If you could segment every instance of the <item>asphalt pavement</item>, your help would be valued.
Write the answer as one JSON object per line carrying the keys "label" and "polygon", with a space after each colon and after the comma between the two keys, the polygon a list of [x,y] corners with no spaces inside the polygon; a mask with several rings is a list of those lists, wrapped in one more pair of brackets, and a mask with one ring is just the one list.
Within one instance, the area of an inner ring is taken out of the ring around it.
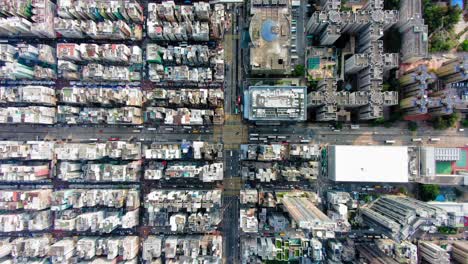
{"label": "asphalt pavement", "polygon": [[[455,129],[444,130],[440,131],[431,129],[423,129],[413,132],[404,127],[396,126],[390,128],[361,125],[358,129],[352,129],[348,126],[338,131],[331,128],[326,124],[312,123],[301,123],[282,126],[249,126],[249,138],[265,138],[269,141],[282,141],[299,142],[302,140],[307,140],[312,143],[319,144],[365,145],[383,145],[388,140],[395,140],[394,145],[428,145],[435,146],[456,147],[465,146],[468,142],[468,132]],[[268,140],[268,136],[283,136],[287,139],[272,139]],[[441,139],[438,141],[431,141],[431,137]],[[256,143],[260,140],[255,141],[251,141],[251,143]],[[414,139],[422,139],[419,141],[414,141]]]}

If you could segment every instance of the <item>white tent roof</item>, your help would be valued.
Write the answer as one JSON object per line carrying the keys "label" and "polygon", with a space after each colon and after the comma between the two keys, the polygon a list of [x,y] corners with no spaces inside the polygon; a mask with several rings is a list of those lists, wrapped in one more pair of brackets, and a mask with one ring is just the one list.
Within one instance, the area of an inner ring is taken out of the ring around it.
{"label": "white tent roof", "polygon": [[407,147],[401,146],[331,146],[329,153],[330,157],[328,166],[335,166],[330,171],[330,178],[335,181],[352,182],[408,182],[408,151]]}

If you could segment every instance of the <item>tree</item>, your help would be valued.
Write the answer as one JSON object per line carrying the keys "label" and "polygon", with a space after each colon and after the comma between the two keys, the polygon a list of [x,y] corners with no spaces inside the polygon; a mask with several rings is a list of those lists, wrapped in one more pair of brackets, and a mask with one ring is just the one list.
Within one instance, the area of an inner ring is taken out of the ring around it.
{"label": "tree", "polygon": [[464,127],[468,127],[468,119],[464,119],[461,123],[462,126]]}
{"label": "tree", "polygon": [[318,80],[310,80],[309,82],[308,89],[309,87],[308,91],[309,90],[308,92],[312,91],[316,91],[317,89],[318,84]]}
{"label": "tree", "polygon": [[435,199],[440,193],[440,189],[438,185],[430,184],[426,184],[428,185],[422,185],[420,189],[420,196],[421,200],[426,201],[431,201]]}
{"label": "tree", "polygon": [[453,113],[447,117],[448,119],[448,123],[449,127],[454,127],[456,125],[460,118],[460,114],[458,113]]}
{"label": "tree", "polygon": [[408,129],[411,131],[416,131],[418,128],[418,124],[415,122],[412,121],[408,122]]}
{"label": "tree", "polygon": [[373,121],[374,125],[383,125],[385,123],[385,119],[381,117],[379,118],[378,118]]}
{"label": "tree", "polygon": [[305,72],[305,68],[304,65],[298,64],[300,65],[296,65],[293,71],[293,75],[297,77],[299,77],[304,76]]}
{"label": "tree", "polygon": [[433,119],[430,121],[434,128],[440,130],[444,130],[451,127],[455,127],[455,126],[460,118],[460,114],[456,113],[454,113],[452,114],[447,116],[441,117],[437,117]]}
{"label": "tree", "polygon": [[384,3],[384,9],[387,10],[398,10],[400,5],[400,0],[385,0]]}
{"label": "tree", "polygon": [[336,130],[337,129],[339,130],[343,129],[343,123],[341,122],[335,122],[334,126]]}
{"label": "tree", "polygon": [[439,33],[434,33],[430,40],[430,51],[433,52],[437,52],[448,51],[455,47],[457,42],[453,40],[454,35],[453,33],[441,32],[437,32]]}
{"label": "tree", "polygon": [[408,195],[408,192],[406,188],[404,187],[399,187],[398,189],[398,193],[406,195]]}
{"label": "tree", "polygon": [[460,19],[462,11],[459,7],[447,6],[442,6],[435,4],[430,0],[423,0],[424,19],[428,26],[428,31],[429,35],[430,35],[437,30],[442,29],[449,31],[453,29],[453,27]]}
{"label": "tree", "polygon": [[468,52],[468,39],[466,40],[465,40],[461,43],[460,48],[462,51]]}

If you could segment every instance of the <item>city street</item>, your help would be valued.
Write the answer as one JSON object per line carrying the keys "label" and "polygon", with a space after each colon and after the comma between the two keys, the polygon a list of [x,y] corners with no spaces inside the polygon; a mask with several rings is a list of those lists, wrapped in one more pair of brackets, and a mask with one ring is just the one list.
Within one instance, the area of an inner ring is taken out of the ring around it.
{"label": "city street", "polygon": [[[149,128],[123,127],[94,127],[90,126],[54,127],[41,126],[19,125],[17,126],[0,126],[0,130],[1,140],[39,140],[50,139],[80,141],[93,141],[97,140],[106,141],[110,138],[118,138],[121,140],[127,140],[132,139],[139,140],[167,142],[185,140],[201,140],[210,141],[214,140],[213,135],[213,129],[209,128],[199,130],[209,131],[209,133],[197,134],[193,133],[193,127],[189,130],[182,127],[168,127],[162,126],[155,129]],[[187,133],[189,131],[192,133]]]}
{"label": "city street", "polygon": [[[444,130],[440,131],[431,129],[421,129],[415,132],[411,132],[405,127],[393,127],[389,128],[360,125],[359,129],[351,129],[345,126],[342,130],[338,131],[332,129],[328,124],[310,123],[299,123],[299,124],[280,126],[250,126],[249,129],[250,138],[252,134],[258,134],[257,138],[268,138],[269,135],[284,135],[291,142],[299,142],[302,140],[310,140],[311,143],[322,144],[366,145],[384,145],[386,140],[395,140],[394,145],[419,145],[450,146],[454,147],[464,146],[468,143],[467,139],[468,135],[468,131],[459,131],[455,129]],[[436,142],[430,141],[430,138],[441,138]],[[414,142],[413,139],[421,138],[422,142]],[[278,142],[284,140],[274,140]]]}

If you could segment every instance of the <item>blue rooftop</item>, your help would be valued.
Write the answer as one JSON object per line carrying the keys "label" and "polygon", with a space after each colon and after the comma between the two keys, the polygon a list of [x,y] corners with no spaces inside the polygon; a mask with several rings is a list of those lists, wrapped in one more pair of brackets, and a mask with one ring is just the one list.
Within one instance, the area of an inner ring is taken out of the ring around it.
{"label": "blue rooftop", "polygon": [[274,21],[270,20],[267,20],[263,22],[261,30],[261,35],[264,40],[268,42],[272,42],[278,39],[279,35],[278,32],[274,32],[274,28],[278,26],[277,25]]}

